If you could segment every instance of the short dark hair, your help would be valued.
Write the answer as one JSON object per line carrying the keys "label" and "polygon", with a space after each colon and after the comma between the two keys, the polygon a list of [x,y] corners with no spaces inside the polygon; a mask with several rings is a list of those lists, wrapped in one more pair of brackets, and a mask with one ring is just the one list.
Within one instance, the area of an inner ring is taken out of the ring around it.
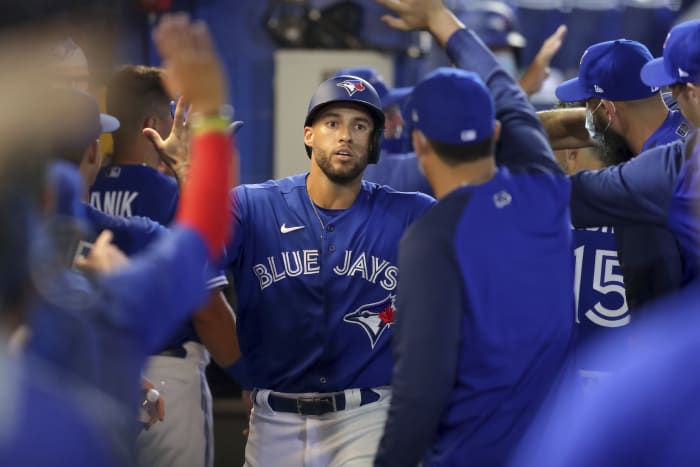
{"label": "short dark hair", "polygon": [[127,65],[117,69],[113,74],[107,85],[106,98],[107,112],[117,118],[120,122],[120,129],[115,132],[115,140],[121,135],[134,131],[144,117],[153,114],[162,115],[169,111],[170,97],[164,87],[161,80],[163,72],[162,68],[137,65]]}
{"label": "short dark hair", "polygon": [[485,158],[493,155],[495,151],[495,147],[493,134],[485,139],[476,143],[454,144],[442,143],[428,138],[429,143],[440,158],[449,165],[456,165],[461,163],[470,162]]}

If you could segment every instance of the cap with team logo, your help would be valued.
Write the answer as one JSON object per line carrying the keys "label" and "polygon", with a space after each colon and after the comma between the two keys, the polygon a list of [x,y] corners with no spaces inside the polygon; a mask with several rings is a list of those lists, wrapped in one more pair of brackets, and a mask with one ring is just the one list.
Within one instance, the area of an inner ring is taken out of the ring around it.
{"label": "cap with team logo", "polygon": [[650,86],[666,86],[678,83],[698,83],[700,79],[700,20],[695,20],[682,23],[672,28],[666,39],[663,52],[663,57],[652,60],[641,69],[641,79]]}
{"label": "cap with team logo", "polygon": [[578,76],[559,85],[555,92],[558,99],[567,102],[581,101],[593,98],[599,98],[614,101],[622,101],[642,99],[652,96],[659,91],[658,87],[645,84],[639,76],[642,67],[654,58],[647,47],[638,42],[625,39],[618,40],[602,42],[591,46],[585,51],[581,58]]}
{"label": "cap with team logo", "polygon": [[453,68],[443,67],[436,70],[423,79],[413,90],[408,107],[412,128],[420,130],[425,136],[431,140],[447,144],[466,144],[480,142],[491,136],[494,130],[495,118],[495,110],[492,97],[480,77],[475,73]]}

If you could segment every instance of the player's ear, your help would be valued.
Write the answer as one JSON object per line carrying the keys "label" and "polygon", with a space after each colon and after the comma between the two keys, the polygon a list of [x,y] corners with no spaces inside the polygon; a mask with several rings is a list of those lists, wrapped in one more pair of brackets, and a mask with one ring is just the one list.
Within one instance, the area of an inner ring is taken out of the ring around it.
{"label": "player's ear", "polygon": [[304,127],[304,144],[307,146],[312,147],[313,145],[313,128],[308,126]]}
{"label": "player's ear", "polygon": [[423,155],[426,151],[428,142],[424,135],[420,130],[414,129],[411,133],[412,143],[417,156]]}
{"label": "player's ear", "polygon": [[95,140],[86,150],[84,157],[90,164],[98,164],[100,155],[100,150],[99,141]]}
{"label": "player's ear", "polygon": [[687,93],[690,100],[696,105],[700,105],[700,86],[697,85],[690,82],[686,84]]}

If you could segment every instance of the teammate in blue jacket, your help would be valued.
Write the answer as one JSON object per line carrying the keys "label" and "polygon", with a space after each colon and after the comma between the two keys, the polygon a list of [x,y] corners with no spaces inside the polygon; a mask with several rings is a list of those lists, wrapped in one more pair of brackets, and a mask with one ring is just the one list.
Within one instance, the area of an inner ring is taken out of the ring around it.
{"label": "teammate in blue jacket", "polygon": [[311,164],[309,173],[254,185],[244,185],[232,190],[234,212],[233,241],[228,245],[226,263],[232,272],[237,295],[237,326],[240,345],[255,390],[246,455],[246,466],[346,465],[350,463],[369,464],[374,456],[388,408],[392,361],[389,347],[399,271],[396,264],[398,240],[406,228],[435,201],[422,193],[404,193],[361,180],[366,164],[377,162],[384,119],[380,99],[371,84],[359,77],[341,76],[324,81],[312,96],[304,124],[303,139]]}
{"label": "teammate in blue jacket", "polygon": [[[659,87],[646,85],[639,76],[642,67],[654,58],[642,43],[623,39],[593,44],[583,53],[578,76],[561,84],[556,91],[558,97],[566,102],[586,101],[586,120],[585,127],[591,139],[601,144],[604,159],[613,165],[624,162],[647,149],[683,138],[688,134],[689,127],[679,110],[668,110],[660,94]],[[627,300],[632,310],[653,299],[677,290],[683,284],[683,264],[676,240],[668,230],[660,226],[622,226],[615,224],[615,235],[621,268],[624,275]]]}
{"label": "teammate in blue jacket", "polygon": [[401,16],[384,18],[390,25],[401,30],[428,29],[458,67],[474,71],[439,68],[417,85],[412,94],[413,140],[419,162],[440,201],[408,230],[400,243],[397,320],[393,344],[395,360],[390,413],[374,465],[381,466],[504,466],[554,382],[571,346],[574,332],[571,241],[568,208],[569,182],[556,163],[543,129],[527,97],[473,32],[466,29],[439,0],[409,0],[399,3],[381,0],[383,4]]}
{"label": "teammate in blue jacket", "polygon": [[[675,237],[680,246],[683,263],[685,284],[697,277],[700,260],[700,248],[697,240],[700,235],[700,223],[693,207],[698,203],[697,178],[698,163],[693,153],[697,138],[697,131],[693,131],[682,141],[656,147],[645,151],[628,162],[617,166],[594,172],[584,171],[572,176],[571,216],[573,224],[578,227],[590,227],[606,225],[649,225],[667,228]],[[682,114],[696,129],[700,124],[700,102],[698,88],[700,81],[700,20],[680,24],[671,30],[667,39],[663,57],[646,63],[641,71],[641,78],[650,87],[670,86]]]}

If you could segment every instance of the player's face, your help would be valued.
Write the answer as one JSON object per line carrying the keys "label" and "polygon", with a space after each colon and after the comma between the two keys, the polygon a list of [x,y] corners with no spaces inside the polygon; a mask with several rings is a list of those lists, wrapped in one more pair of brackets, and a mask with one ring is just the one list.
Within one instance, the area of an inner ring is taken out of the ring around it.
{"label": "player's face", "polygon": [[312,163],[318,166],[328,179],[335,183],[342,184],[348,184],[360,178],[368,163],[368,154],[374,127],[371,115],[359,106],[343,103],[329,105],[323,110],[310,127],[306,127],[304,131],[304,143],[312,148]]}
{"label": "player's face", "polygon": [[593,113],[593,119],[594,125],[598,133],[602,135],[601,144],[602,159],[611,166],[630,159],[634,155],[625,138],[612,127],[611,122],[611,116],[604,105],[599,106],[600,100],[596,99],[592,99],[588,102],[589,108],[594,109],[598,108],[598,111]]}
{"label": "player's face", "polygon": [[682,83],[678,83],[671,86],[672,95],[677,102],[681,112],[686,119],[696,127],[700,125],[700,88],[696,85]]}

